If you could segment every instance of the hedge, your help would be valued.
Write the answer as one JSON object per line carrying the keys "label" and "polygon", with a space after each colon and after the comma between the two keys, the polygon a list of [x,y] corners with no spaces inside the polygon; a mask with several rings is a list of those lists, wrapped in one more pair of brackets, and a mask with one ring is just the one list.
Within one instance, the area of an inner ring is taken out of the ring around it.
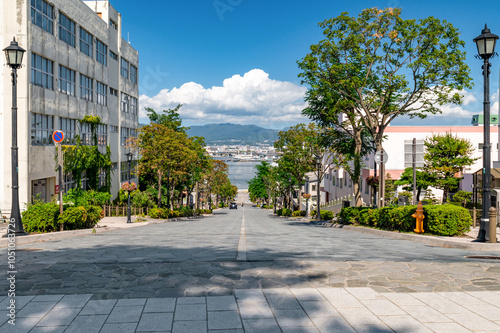
{"label": "hedge", "polygon": [[[333,212],[325,210],[320,210],[321,220],[332,220],[334,216],[333,213]],[[311,214],[313,217],[317,215],[317,211],[315,210],[311,212]]]}
{"label": "hedge", "polygon": [[[386,230],[395,230],[403,232],[411,232],[415,229],[416,220],[412,216],[416,210],[416,206],[411,206],[393,207],[384,207],[379,209],[375,209],[364,207],[351,207],[343,208],[339,214],[342,223],[364,225],[371,226]],[[424,229],[427,233],[444,236],[451,236],[462,235],[469,231],[472,224],[472,219],[467,209],[451,204],[443,205],[428,205],[424,206]]]}
{"label": "hedge", "polygon": [[277,210],[277,215],[280,216],[289,216],[293,213],[292,212],[290,209],[286,208],[282,208]]}
{"label": "hedge", "polygon": [[301,211],[294,211],[292,214],[293,217],[304,217],[306,216],[306,212],[303,210],[299,210]]}
{"label": "hedge", "polygon": [[64,210],[62,215],[60,215],[60,206],[54,203],[38,203],[29,206],[27,210],[22,213],[23,224],[26,231],[42,233],[55,231],[59,231],[61,224],[64,224],[64,230],[70,230],[90,228],[95,226],[102,217],[102,208],[97,206],[73,206],[65,205]]}
{"label": "hedge", "polygon": [[[154,208],[149,210],[149,217],[156,219],[165,219],[183,217],[194,216],[194,211],[190,208],[185,206],[177,210],[171,210],[167,208]],[[196,214],[210,214],[213,212],[208,209],[198,209]]]}

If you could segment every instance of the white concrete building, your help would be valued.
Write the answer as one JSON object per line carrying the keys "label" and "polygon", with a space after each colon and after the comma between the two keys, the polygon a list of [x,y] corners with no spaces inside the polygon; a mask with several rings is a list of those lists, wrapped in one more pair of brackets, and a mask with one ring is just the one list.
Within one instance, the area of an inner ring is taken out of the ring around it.
{"label": "white concrete building", "polygon": [[[476,162],[464,172],[464,178],[461,183],[460,189],[472,192],[474,192],[472,174],[483,168],[482,160],[483,126],[388,126],[384,132],[387,138],[383,143],[384,149],[388,155],[388,159],[385,165],[385,174],[390,174],[392,179],[399,179],[405,168],[412,166],[412,148],[411,143],[414,137],[417,139],[417,152],[423,151],[423,141],[427,138],[434,134],[443,134],[450,132],[458,137],[470,140],[475,150],[473,157],[478,158]],[[324,201],[332,201],[336,199],[345,199],[354,195],[352,181],[347,172],[332,169],[324,178],[321,189],[325,192]],[[367,177],[374,175],[374,155],[364,157],[363,162],[361,190],[363,202],[368,205],[371,204],[373,195],[371,187],[367,185]],[[498,161],[498,126],[491,126],[491,161]],[[432,190],[437,199],[442,199],[442,190]],[[381,174],[377,165],[377,175]],[[420,199],[424,198],[422,194]]]}
{"label": "white concrete building", "polygon": [[[37,195],[48,202],[56,191],[57,178],[55,157],[56,149],[52,137],[53,130],[62,130],[65,134],[64,144],[74,144],[76,135],[80,135],[83,141],[89,141],[89,128],[77,122],[87,115],[99,116],[103,125],[98,127],[99,149],[104,152],[106,145],[110,146],[114,172],[111,178],[113,196],[118,192],[121,182],[127,179],[127,169],[125,141],[130,135],[135,135],[138,127],[138,52],[121,38],[121,16],[107,0],[95,1],[67,0],[19,0],[0,2],[0,46],[7,47],[15,36],[20,47],[26,49],[22,68],[18,69],[18,107],[19,187],[21,209]],[[0,85],[0,155],[2,159],[0,166],[0,209],[9,209],[11,205],[11,145],[12,130],[11,107],[11,68],[2,65]],[[74,186],[70,178],[65,177],[65,189]]]}

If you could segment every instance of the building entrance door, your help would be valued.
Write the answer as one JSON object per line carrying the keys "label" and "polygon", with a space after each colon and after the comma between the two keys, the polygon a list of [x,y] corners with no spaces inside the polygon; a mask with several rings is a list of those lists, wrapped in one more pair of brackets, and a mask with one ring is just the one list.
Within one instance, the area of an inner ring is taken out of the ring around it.
{"label": "building entrance door", "polygon": [[46,179],[40,179],[36,180],[32,180],[32,202],[35,198],[37,200],[41,200],[42,202],[46,202]]}

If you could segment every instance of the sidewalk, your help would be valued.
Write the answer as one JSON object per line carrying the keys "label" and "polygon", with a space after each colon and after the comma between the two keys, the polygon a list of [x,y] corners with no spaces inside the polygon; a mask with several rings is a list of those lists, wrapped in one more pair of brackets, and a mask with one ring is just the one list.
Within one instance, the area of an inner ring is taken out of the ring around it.
{"label": "sidewalk", "polygon": [[[146,218],[139,218],[139,223],[137,216],[132,216],[131,219],[132,223],[126,223],[128,217],[105,217],[97,224],[95,228],[89,229],[72,230],[53,232],[41,234],[34,234],[18,237],[16,237],[16,244],[19,245],[40,242],[85,235],[104,232],[126,228],[130,228],[174,221],[181,221],[196,218],[203,218],[199,216],[187,218],[181,218],[166,220],[162,220]],[[0,234],[3,235],[7,233],[7,223],[0,223]],[[8,238],[0,238],[0,248],[8,245]]]}
{"label": "sidewalk", "polygon": [[[368,288],[280,288],[276,289],[253,289],[235,290],[235,295],[225,296],[93,300],[91,295],[57,295],[17,296],[16,301],[16,326],[9,325],[6,310],[1,310],[0,333],[29,332],[99,332],[103,333],[150,332],[195,333],[223,333],[320,332],[324,333],[343,332],[444,332],[500,332],[500,292],[388,293],[380,293]],[[9,299],[0,299],[0,309],[7,309]]]}

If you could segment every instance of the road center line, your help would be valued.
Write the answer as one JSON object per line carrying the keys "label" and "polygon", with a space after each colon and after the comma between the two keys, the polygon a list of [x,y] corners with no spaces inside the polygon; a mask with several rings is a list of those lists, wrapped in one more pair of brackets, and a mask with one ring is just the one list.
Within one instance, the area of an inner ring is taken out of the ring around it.
{"label": "road center line", "polygon": [[243,214],[240,232],[238,247],[237,252],[236,260],[239,261],[246,261],[247,259],[246,253],[247,249],[246,242],[246,236],[245,221],[245,217]]}

